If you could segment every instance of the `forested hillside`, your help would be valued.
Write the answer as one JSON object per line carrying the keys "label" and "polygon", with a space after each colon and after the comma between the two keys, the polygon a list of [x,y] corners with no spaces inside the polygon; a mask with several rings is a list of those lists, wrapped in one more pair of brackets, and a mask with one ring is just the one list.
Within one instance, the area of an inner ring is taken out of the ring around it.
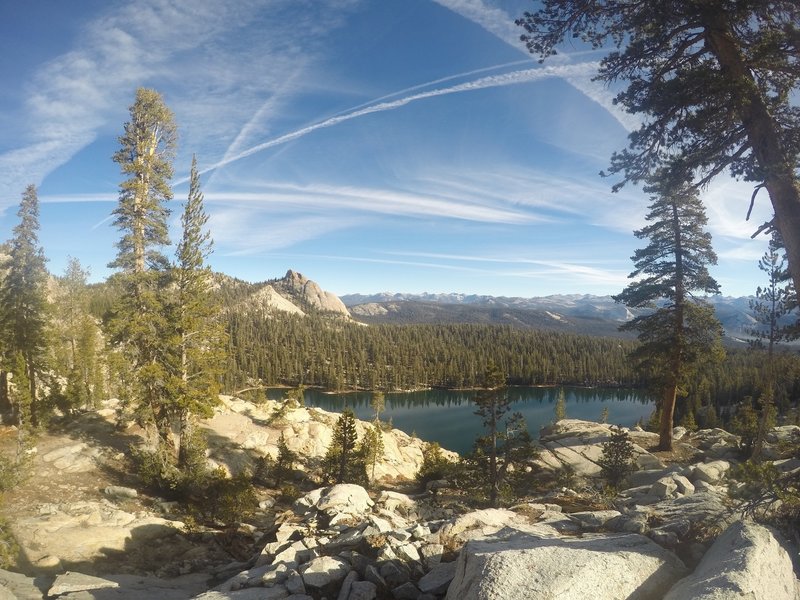
{"label": "forested hillside", "polygon": [[493,361],[507,374],[511,384],[638,385],[628,365],[627,354],[634,345],[631,341],[498,326],[468,324],[416,325],[379,325],[369,326],[328,320],[318,315],[301,317],[276,313],[269,316],[256,312],[230,312],[228,321],[234,365],[241,374],[254,377],[267,383],[320,386],[329,389],[373,389],[396,390],[438,386],[452,388],[481,386],[486,364]]}

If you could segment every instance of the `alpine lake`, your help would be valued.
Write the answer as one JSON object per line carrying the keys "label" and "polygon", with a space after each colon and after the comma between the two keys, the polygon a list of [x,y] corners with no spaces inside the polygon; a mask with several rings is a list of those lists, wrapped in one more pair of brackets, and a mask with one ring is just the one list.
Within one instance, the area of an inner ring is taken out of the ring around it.
{"label": "alpine lake", "polygon": [[[410,392],[390,392],[385,394],[385,408],[380,414],[381,421],[391,421],[393,427],[430,442],[438,442],[442,447],[464,455],[471,451],[474,440],[484,433],[481,418],[475,414],[476,407],[473,400],[478,392],[474,390],[425,390]],[[514,412],[522,413],[532,438],[538,439],[540,428],[554,421],[556,403],[560,390],[564,390],[566,401],[566,417],[600,422],[604,409],[608,409],[608,424],[631,427],[641,420],[646,422],[654,409],[653,399],[643,391],[617,388],[543,387],[507,387],[512,405],[507,416]],[[340,412],[349,406],[359,419],[367,421],[374,419],[374,412],[370,405],[372,394],[367,392],[330,393],[308,388],[305,392],[306,407],[318,407],[329,412]],[[269,399],[280,400],[285,393],[285,389],[269,389],[266,394]]]}

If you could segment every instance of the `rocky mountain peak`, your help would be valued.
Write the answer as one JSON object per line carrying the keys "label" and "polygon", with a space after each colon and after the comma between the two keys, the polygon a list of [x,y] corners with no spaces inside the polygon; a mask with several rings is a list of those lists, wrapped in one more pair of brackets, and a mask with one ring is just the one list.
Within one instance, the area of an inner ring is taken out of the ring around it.
{"label": "rocky mountain peak", "polygon": [[288,295],[302,306],[308,306],[320,311],[339,314],[349,318],[349,311],[340,298],[331,292],[325,291],[315,282],[309,279],[300,273],[290,269],[282,279],[278,280],[275,284],[277,290]]}

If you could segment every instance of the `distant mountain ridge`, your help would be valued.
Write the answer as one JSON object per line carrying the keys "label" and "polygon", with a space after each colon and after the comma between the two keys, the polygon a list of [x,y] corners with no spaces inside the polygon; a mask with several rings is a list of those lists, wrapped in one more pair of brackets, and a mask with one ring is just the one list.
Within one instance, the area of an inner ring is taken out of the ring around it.
{"label": "distant mountain ridge", "polygon": [[[641,314],[641,310],[631,309],[614,301],[613,297],[587,294],[559,294],[527,298],[455,293],[404,293],[348,294],[340,297],[321,288],[316,282],[293,270],[288,270],[284,277],[253,284],[231,279],[221,284],[231,290],[238,289],[234,310],[254,310],[302,315],[318,313],[354,320],[367,324],[445,324],[468,323],[551,330],[590,335],[632,337],[632,333],[619,333],[619,326]],[[749,331],[755,324],[749,305],[751,297],[712,296],[707,299],[713,306],[730,340],[744,342],[751,338]]]}
{"label": "distant mountain ridge", "polygon": [[[637,316],[641,311],[629,308],[614,301],[613,296],[598,296],[587,294],[561,294],[530,298],[446,293],[435,294],[427,293],[418,294],[385,292],[370,295],[351,294],[340,297],[355,318],[369,322],[473,322],[518,325],[581,332],[594,335],[618,335],[617,329],[619,325]],[[750,297],[711,296],[707,299],[714,307],[727,335],[734,340],[745,340],[750,337],[748,331],[755,323],[749,307]]]}

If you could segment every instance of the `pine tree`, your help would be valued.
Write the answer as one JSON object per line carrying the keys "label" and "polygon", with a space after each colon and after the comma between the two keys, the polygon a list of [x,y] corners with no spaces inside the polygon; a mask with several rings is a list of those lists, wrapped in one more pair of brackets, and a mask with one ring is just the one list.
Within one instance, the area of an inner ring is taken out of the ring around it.
{"label": "pine tree", "polygon": [[10,244],[9,258],[6,275],[0,286],[0,327],[3,337],[3,347],[6,370],[17,369],[16,361],[20,356],[24,363],[30,401],[30,422],[35,428],[43,416],[41,402],[37,395],[37,385],[47,366],[47,321],[49,308],[45,288],[48,276],[45,265],[46,259],[38,240],[39,222],[39,204],[36,187],[30,184],[23,194],[18,213],[19,223],[15,226]]}
{"label": "pine tree", "polygon": [[559,391],[554,408],[554,418],[555,422],[561,421],[566,418],[566,401],[565,392],[562,386]]}
{"label": "pine tree", "polygon": [[383,456],[384,450],[383,434],[378,423],[373,423],[372,426],[367,427],[364,437],[360,446],[358,452],[365,465],[369,470],[369,480],[375,482],[375,472],[377,464]]}
{"label": "pine tree", "polygon": [[175,338],[178,345],[178,379],[172,392],[174,418],[178,420],[179,438],[179,465],[187,452],[186,445],[192,438],[193,419],[198,416],[205,417],[211,416],[213,406],[218,403],[219,382],[224,362],[225,331],[220,320],[221,306],[212,292],[212,274],[205,262],[212,250],[212,241],[207,226],[208,216],[205,212],[196,161],[193,156],[190,174],[190,184],[188,198],[181,218],[182,236],[176,251],[176,264],[172,270],[175,290],[175,301],[171,309]]}
{"label": "pine tree", "polygon": [[297,454],[289,449],[283,432],[282,432],[277,446],[278,450],[277,457],[274,467],[274,479],[275,487],[279,488],[285,479],[291,475],[298,458]]}
{"label": "pine tree", "polygon": [[763,349],[766,344],[767,357],[764,389],[760,396],[760,411],[758,431],[754,441],[747,449],[752,449],[752,459],[759,459],[765,437],[774,420],[774,393],[777,375],[774,355],[776,344],[798,338],[797,322],[787,326],[780,321],[796,309],[797,300],[786,265],[782,240],[777,230],[772,233],[767,250],[758,263],[759,269],[767,275],[767,283],[765,287],[758,286],[754,299],[750,301],[749,305],[758,326],[751,328],[749,332],[755,338],[752,344],[753,349]]}
{"label": "pine tree", "polygon": [[504,373],[493,362],[487,366],[484,377],[484,389],[473,399],[477,407],[475,414],[482,417],[486,435],[477,438],[471,462],[475,463],[485,478],[476,478],[487,483],[490,506],[496,507],[511,466],[520,464],[531,457],[533,453],[533,446],[524,419],[520,413],[515,413],[505,418],[511,407]]}
{"label": "pine tree", "polygon": [[63,347],[56,354],[61,357],[56,360],[57,370],[66,373],[65,408],[70,409],[83,406],[93,407],[104,395],[102,359],[98,339],[99,330],[94,320],[89,314],[89,300],[87,286],[88,270],[84,269],[76,258],[70,258],[64,275],[59,281],[59,295],[56,307],[58,316],[57,325]]}
{"label": "pine tree", "polygon": [[490,363],[487,367],[484,377],[484,390],[475,397],[474,401],[477,407],[475,414],[482,418],[486,434],[476,441],[476,452],[485,458],[487,471],[489,492],[489,501],[492,508],[497,505],[500,487],[500,479],[498,461],[498,455],[499,429],[502,419],[510,409],[510,402],[505,384],[505,377],[502,371],[494,364]]}
{"label": "pine tree", "polygon": [[767,281],[765,287],[757,286],[755,298],[750,301],[749,305],[757,324],[748,331],[755,339],[753,346],[760,349],[766,346],[770,362],[776,345],[784,341],[788,341],[797,337],[796,327],[783,325],[780,321],[795,309],[797,302],[787,269],[782,240],[778,231],[773,231],[767,250],[758,263],[759,269],[767,275]]}
{"label": "pine tree", "polygon": [[611,488],[617,489],[628,474],[635,470],[634,455],[634,446],[627,431],[614,427],[611,431],[610,439],[604,443],[602,453],[598,463],[601,468],[601,474]]}
{"label": "pine tree", "polygon": [[371,398],[370,405],[375,413],[374,419],[376,424],[380,422],[380,414],[385,408],[385,395],[381,392],[373,392]]}
{"label": "pine tree", "polygon": [[662,169],[645,190],[653,195],[646,219],[650,224],[634,233],[638,239],[649,239],[649,245],[636,251],[632,259],[635,267],[629,278],[637,278],[614,299],[630,307],[653,309],[622,326],[622,330],[637,331],[641,345],[633,353],[639,369],[647,373],[653,383],[661,389],[659,440],[659,449],[672,450],[672,432],[676,401],[680,389],[702,360],[721,360],[724,353],[721,346],[721,327],[710,305],[692,297],[693,292],[718,293],[720,288],[708,271],[707,265],[716,264],[716,256],[711,246],[711,237],[704,229],[707,219],[694,187],[689,185],[685,171],[674,164],[672,170]]}
{"label": "pine tree", "polygon": [[[170,283],[170,274],[161,247],[169,243],[167,221],[169,212],[165,204],[171,197],[172,159],[176,142],[176,129],[172,115],[159,94],[153,90],[140,88],[130,109],[130,121],[125,124],[123,135],[119,138],[120,148],[113,157],[128,178],[120,185],[119,203],[113,213],[116,217],[115,224],[124,234],[117,244],[118,256],[109,266],[121,270],[117,278],[121,291],[110,325],[114,341],[119,344],[132,371],[135,388],[129,393],[137,415],[145,423],[155,425],[157,457],[171,456],[173,411],[169,387],[175,372],[175,329],[169,319],[166,290]],[[164,472],[168,471],[171,465],[163,464]]]}
{"label": "pine tree", "polygon": [[342,413],[335,424],[332,441],[323,460],[323,468],[326,478],[335,483],[363,483],[366,477],[363,460],[359,460],[357,449],[357,436],[355,415],[351,409],[347,408]]}

